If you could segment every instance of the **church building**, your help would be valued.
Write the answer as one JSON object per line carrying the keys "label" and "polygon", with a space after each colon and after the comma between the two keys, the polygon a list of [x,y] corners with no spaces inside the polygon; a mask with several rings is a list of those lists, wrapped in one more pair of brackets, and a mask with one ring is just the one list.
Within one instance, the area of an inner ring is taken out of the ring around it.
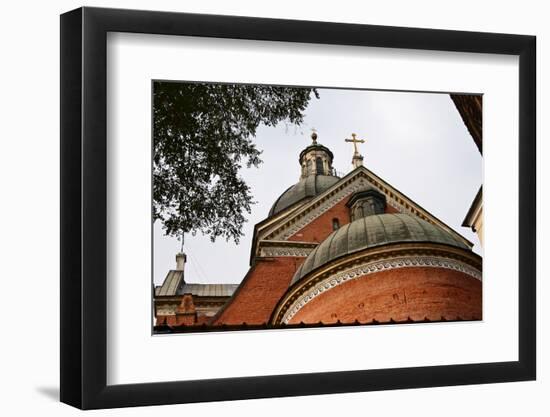
{"label": "church building", "polygon": [[228,328],[409,323],[482,319],[482,258],[472,251],[473,244],[411,199],[366,168],[356,145],[363,142],[354,135],[348,140],[354,147],[351,172],[344,176],[337,176],[333,166],[334,153],[317,141],[317,133],[312,133],[312,143],[299,154],[299,180],[276,199],[266,219],[255,225],[250,253],[250,268],[240,284],[190,284],[185,281],[185,254],[177,254],[177,269],[169,271],[163,284],[155,289],[155,330],[160,331],[181,331],[200,328]]}

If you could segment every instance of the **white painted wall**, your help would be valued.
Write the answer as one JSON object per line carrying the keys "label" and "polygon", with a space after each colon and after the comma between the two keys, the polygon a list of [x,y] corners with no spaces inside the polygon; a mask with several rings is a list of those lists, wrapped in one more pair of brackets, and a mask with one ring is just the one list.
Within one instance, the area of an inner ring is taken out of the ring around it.
{"label": "white painted wall", "polygon": [[[5,325],[0,350],[1,387],[2,397],[0,408],[5,415],[76,415],[78,411],[57,402],[58,389],[59,233],[59,14],[82,5],[77,1],[62,0],[55,3],[32,1],[5,4],[2,11],[2,66],[1,134],[2,140],[0,172],[3,195],[0,216],[3,220],[0,272],[5,293],[0,306]],[[550,93],[549,83],[542,74],[548,71],[550,33],[543,2],[529,0],[511,3],[468,0],[452,3],[436,1],[352,2],[286,1],[275,2],[206,0],[190,3],[174,1],[89,1],[86,5],[99,6],[242,15],[468,30],[534,34],[538,36],[539,214],[550,209],[550,192],[542,187],[550,175],[550,168],[542,166],[542,161],[550,155],[550,148],[539,139],[550,134],[548,121],[542,119]],[[550,366],[545,354],[549,350],[550,332],[547,322],[550,318],[550,309],[542,297],[550,288],[546,277],[550,272],[547,264],[539,264],[539,378],[537,382],[382,392],[234,402],[104,411],[96,415],[152,415],[181,413],[207,415],[321,415],[352,414],[432,416],[497,415],[547,415],[550,407],[545,395],[550,389]],[[539,259],[549,250],[549,220],[539,215]]]}

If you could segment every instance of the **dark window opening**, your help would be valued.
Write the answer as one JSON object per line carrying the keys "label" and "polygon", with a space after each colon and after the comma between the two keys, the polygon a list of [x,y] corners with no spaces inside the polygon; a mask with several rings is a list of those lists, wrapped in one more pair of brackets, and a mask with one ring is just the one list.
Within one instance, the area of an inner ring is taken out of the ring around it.
{"label": "dark window opening", "polygon": [[332,226],[334,231],[339,229],[340,226],[339,221],[337,218],[334,218],[332,221]]}
{"label": "dark window opening", "polygon": [[316,159],[316,171],[317,175],[323,175],[324,173],[323,162],[322,158],[318,157]]}

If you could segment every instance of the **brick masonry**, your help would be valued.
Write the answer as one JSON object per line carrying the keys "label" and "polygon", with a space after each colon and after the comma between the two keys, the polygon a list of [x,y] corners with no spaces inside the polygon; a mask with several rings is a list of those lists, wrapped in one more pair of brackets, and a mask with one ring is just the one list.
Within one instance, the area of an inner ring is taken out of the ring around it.
{"label": "brick masonry", "polygon": [[[348,197],[337,204],[290,237],[288,240],[293,241],[322,243],[334,230],[333,227],[333,219],[338,219],[340,227],[350,222],[350,216],[349,209],[346,204],[350,197]],[[388,205],[387,204],[385,212],[388,213],[397,213],[398,211],[394,208]]]}
{"label": "brick masonry", "polygon": [[462,319],[467,320],[480,320],[482,316],[482,286],[480,281],[461,272],[445,269],[419,267],[417,268],[406,268],[380,272],[350,281],[336,287],[320,295],[307,304],[289,321],[290,325],[302,322],[309,324],[321,322],[326,323],[334,323],[339,320],[343,323],[352,323],[356,320],[366,323],[375,320],[380,322],[412,320],[418,321],[427,319],[438,322],[443,317],[448,320]]}
{"label": "brick masonry", "polygon": [[333,219],[338,219],[340,226],[342,226],[350,222],[349,208],[344,204],[349,200],[349,196],[331,208],[290,237],[287,239],[291,241],[314,242],[319,243],[326,239],[334,230],[333,227]]}
{"label": "brick masonry", "polygon": [[279,300],[287,289],[296,270],[306,258],[300,257],[279,257],[275,258],[259,258],[249,271],[243,282],[227,305],[211,324],[262,324],[268,322],[272,311]]}
{"label": "brick masonry", "polygon": [[176,309],[176,315],[160,316],[157,317],[157,324],[166,324],[172,326],[186,325],[187,326],[196,324],[198,318],[196,309],[194,304],[192,294],[184,294],[182,298],[180,305]]}

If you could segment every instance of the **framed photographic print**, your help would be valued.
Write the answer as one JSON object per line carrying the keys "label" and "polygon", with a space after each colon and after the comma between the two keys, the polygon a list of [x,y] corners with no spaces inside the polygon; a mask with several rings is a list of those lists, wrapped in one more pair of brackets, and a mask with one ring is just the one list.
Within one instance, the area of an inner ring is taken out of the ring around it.
{"label": "framed photographic print", "polygon": [[61,15],[61,401],[85,409],[531,380],[536,376],[535,327],[535,38],[529,36],[128,10],[83,8]]}

